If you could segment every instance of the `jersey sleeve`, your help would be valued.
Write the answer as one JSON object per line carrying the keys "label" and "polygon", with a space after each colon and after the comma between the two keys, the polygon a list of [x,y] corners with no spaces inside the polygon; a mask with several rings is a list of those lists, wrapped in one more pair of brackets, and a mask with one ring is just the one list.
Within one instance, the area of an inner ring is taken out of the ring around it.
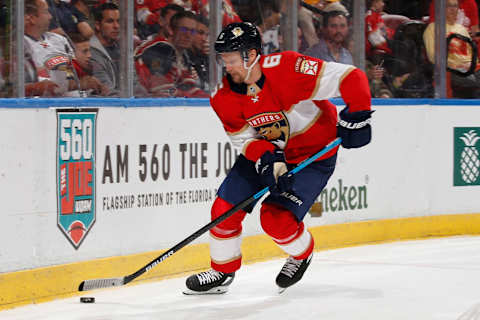
{"label": "jersey sleeve", "polygon": [[214,90],[210,99],[211,105],[221,121],[226,133],[230,139],[233,146],[241,151],[244,156],[249,160],[256,162],[266,151],[272,151],[275,149],[275,145],[264,139],[248,124],[242,115],[241,110],[234,108],[235,103],[230,103],[231,96],[228,95],[223,88],[223,85],[218,85],[216,90]]}

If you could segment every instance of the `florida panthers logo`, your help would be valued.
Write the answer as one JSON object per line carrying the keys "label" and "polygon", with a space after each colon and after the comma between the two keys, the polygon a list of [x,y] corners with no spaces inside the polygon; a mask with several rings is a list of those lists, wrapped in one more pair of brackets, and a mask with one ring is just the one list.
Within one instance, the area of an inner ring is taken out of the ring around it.
{"label": "florida panthers logo", "polygon": [[265,139],[273,143],[279,147],[283,149],[288,141],[289,135],[289,124],[287,118],[283,112],[271,112],[267,113],[258,114],[248,119],[247,120],[250,125]]}

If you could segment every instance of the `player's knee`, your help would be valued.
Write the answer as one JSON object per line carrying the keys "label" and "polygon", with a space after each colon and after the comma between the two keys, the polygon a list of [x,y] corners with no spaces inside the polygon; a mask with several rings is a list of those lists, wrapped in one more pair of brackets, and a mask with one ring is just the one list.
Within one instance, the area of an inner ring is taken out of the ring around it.
{"label": "player's knee", "polygon": [[260,218],[262,229],[270,236],[275,239],[280,240],[284,239],[291,236],[297,232],[298,228],[298,222],[293,214],[289,211],[281,207],[275,205],[269,204],[264,204],[261,209]]}
{"label": "player's knee", "polygon": [[[216,228],[227,230],[236,230],[241,229],[241,224],[247,212],[241,210],[231,216],[217,225]],[[233,205],[218,196],[215,200],[211,210],[211,221],[222,215],[233,207]]]}

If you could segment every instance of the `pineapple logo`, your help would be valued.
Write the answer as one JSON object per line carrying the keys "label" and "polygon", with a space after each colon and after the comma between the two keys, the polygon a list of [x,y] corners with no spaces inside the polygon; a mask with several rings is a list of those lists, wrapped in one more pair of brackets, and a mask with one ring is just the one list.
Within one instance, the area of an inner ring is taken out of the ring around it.
{"label": "pineapple logo", "polygon": [[480,185],[480,143],[478,143],[480,139],[479,132],[480,134],[480,128],[454,128],[454,137],[455,141],[454,146],[454,186]]}

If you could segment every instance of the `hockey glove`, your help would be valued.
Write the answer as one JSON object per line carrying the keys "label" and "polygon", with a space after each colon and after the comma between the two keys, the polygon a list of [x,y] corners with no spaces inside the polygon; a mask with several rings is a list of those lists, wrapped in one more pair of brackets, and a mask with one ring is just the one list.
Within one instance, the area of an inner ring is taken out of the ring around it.
{"label": "hockey glove", "polygon": [[375,111],[366,111],[349,112],[347,105],[340,113],[340,119],[337,125],[337,136],[342,138],[342,146],[345,148],[358,148],[363,146],[367,144],[371,141],[371,129],[370,122],[371,114]]}
{"label": "hockey glove", "polygon": [[269,151],[265,152],[257,161],[255,165],[257,172],[259,175],[263,186],[269,186],[276,185],[275,189],[270,191],[282,192],[291,189],[293,181],[293,177],[289,177],[283,174],[287,172],[287,167],[285,161],[284,154],[282,150],[274,150],[273,152]]}

